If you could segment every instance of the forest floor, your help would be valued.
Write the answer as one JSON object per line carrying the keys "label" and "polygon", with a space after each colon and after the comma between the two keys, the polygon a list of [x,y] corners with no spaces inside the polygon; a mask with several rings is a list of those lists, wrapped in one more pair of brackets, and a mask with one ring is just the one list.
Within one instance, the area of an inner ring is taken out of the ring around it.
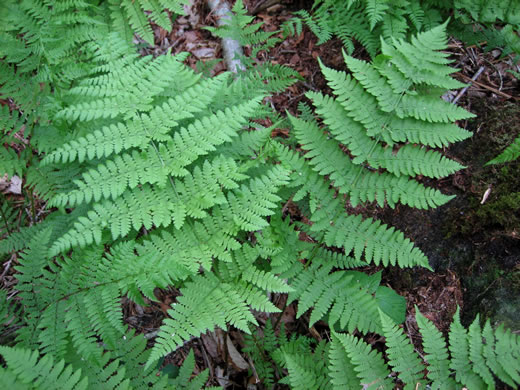
{"label": "forest floor", "polygon": [[[458,305],[462,308],[462,322],[468,325],[478,312],[496,322],[503,322],[515,331],[520,329],[520,162],[484,167],[485,162],[499,154],[520,132],[520,82],[506,70],[516,70],[510,57],[501,58],[498,50],[486,52],[476,47],[467,47],[452,38],[450,45],[454,66],[460,70],[453,76],[463,82],[468,82],[483,67],[472,86],[460,97],[459,104],[478,116],[458,125],[474,133],[473,137],[446,150],[446,154],[468,167],[446,179],[424,182],[448,194],[458,195],[450,203],[433,210],[418,210],[403,206],[385,209],[368,206],[362,212],[400,229],[427,255],[434,270],[388,268],[383,271],[383,281],[408,300],[407,331],[412,340],[417,340],[418,334],[413,314],[415,305],[444,332],[448,330],[451,319]],[[259,63],[267,61],[288,66],[297,71],[303,79],[270,99],[271,106],[280,113],[297,113],[298,102],[306,101],[305,92],[312,90],[328,93],[328,89],[317,62],[318,57],[329,67],[344,70],[340,41],[334,39],[320,46],[308,28],[299,35],[286,38],[268,52],[261,52],[257,58]],[[192,54],[186,62],[195,69],[204,63],[203,69],[213,75],[227,70],[221,56],[220,41],[201,26],[215,26],[213,17],[202,1],[196,0],[188,15],[177,19],[171,32],[155,27],[156,46],[142,49],[143,53],[159,55],[171,50],[173,54],[186,51]],[[214,385],[255,389],[248,371],[250,361],[241,351],[243,340],[240,332],[214,332],[188,343],[165,360],[177,365],[184,360],[190,348],[194,348],[199,371],[209,367]],[[127,301],[125,305],[125,321],[139,332],[145,333],[152,340],[178,290],[157,290],[157,301],[144,308]],[[291,17],[291,11],[308,7],[305,2],[288,0],[256,13],[256,20],[262,22],[264,31],[277,31],[282,23]],[[305,334],[319,340],[327,337],[328,329],[319,323],[309,331],[306,316],[296,320],[296,306],[288,305],[280,318],[289,333]],[[249,10],[262,8],[258,1],[243,1]],[[2,275],[4,287],[8,286],[12,277],[11,272]],[[285,298],[274,296],[276,305],[283,307]],[[358,49],[354,56],[369,59],[362,49]],[[273,135],[286,135],[289,129],[277,129]],[[267,317],[260,317],[258,322],[268,321]],[[371,342],[375,345],[379,341],[375,338]],[[372,267],[369,272],[380,270]]]}

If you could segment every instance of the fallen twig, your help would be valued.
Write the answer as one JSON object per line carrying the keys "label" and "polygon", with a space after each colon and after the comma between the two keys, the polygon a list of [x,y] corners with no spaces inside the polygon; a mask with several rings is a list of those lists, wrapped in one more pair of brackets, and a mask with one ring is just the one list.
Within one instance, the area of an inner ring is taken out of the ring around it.
{"label": "fallen twig", "polygon": [[[230,38],[222,38],[222,46],[223,54],[228,70],[236,74],[240,70],[245,70],[245,68],[238,57],[244,54],[242,48],[238,41]],[[231,11],[225,0],[208,0],[208,4],[212,12],[217,17],[217,25],[221,26],[225,25],[227,20],[231,19]]]}
{"label": "fallen twig", "polygon": [[456,104],[458,101],[471,86],[473,82],[477,81],[476,80],[485,69],[485,67],[483,66],[481,66],[471,79],[471,82],[459,92],[452,102],[454,104]]}
{"label": "fallen twig", "polygon": [[473,80],[467,76],[462,74],[460,74],[461,77],[467,80],[480,87],[488,90],[507,99],[513,99],[518,100],[519,98],[509,95],[497,89],[482,83]]}

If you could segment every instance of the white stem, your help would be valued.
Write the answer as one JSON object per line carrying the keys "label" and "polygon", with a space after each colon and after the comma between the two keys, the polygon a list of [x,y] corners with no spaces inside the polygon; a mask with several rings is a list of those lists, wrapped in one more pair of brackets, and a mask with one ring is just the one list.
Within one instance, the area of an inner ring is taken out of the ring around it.
{"label": "white stem", "polygon": [[[240,70],[245,70],[245,67],[237,57],[243,55],[242,47],[238,41],[230,38],[223,38],[222,41],[223,56],[229,71],[236,73]],[[208,0],[208,4],[212,12],[217,17],[217,25],[221,26],[225,25],[227,20],[231,19],[231,11],[226,1],[224,0]]]}

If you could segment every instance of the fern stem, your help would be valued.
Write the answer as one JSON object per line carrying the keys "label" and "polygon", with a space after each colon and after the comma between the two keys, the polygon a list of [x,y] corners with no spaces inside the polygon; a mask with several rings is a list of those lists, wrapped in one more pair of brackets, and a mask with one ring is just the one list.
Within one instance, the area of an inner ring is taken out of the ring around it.
{"label": "fern stem", "polygon": [[2,207],[0,207],[0,213],[2,214],[2,218],[4,222],[8,235],[11,235],[11,231],[8,225],[8,223],[6,215]]}
{"label": "fern stem", "polygon": [[30,201],[31,205],[32,223],[33,224],[37,222],[36,219],[36,213],[34,197],[34,191],[31,189],[29,193]]}

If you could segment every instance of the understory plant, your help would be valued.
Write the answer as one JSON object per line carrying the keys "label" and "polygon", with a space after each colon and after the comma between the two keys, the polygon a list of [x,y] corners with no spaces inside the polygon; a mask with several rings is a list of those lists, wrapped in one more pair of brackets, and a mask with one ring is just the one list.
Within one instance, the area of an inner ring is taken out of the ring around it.
{"label": "understory plant", "polygon": [[488,50],[500,47],[503,56],[510,54],[520,55],[520,39],[518,35],[520,27],[520,2],[508,0],[377,0],[315,0],[310,12],[303,10],[295,12],[295,17],[287,22],[285,27],[288,32],[301,31],[302,22],[306,24],[318,38],[318,43],[323,43],[335,35],[341,40],[349,54],[353,53],[355,41],[359,42],[373,58],[380,51],[380,37],[387,39],[393,38],[402,39],[416,33],[426,31],[443,23],[445,19],[450,18],[449,30],[451,34],[469,44],[477,44],[484,43]]}
{"label": "understory plant", "polygon": [[[382,39],[380,55],[369,63],[344,54],[345,68],[337,71],[319,63],[334,96],[311,91],[307,95],[314,107],[301,105],[302,114],[283,119],[263,103],[265,97],[293,83],[296,74],[280,66],[254,68],[251,60],[244,72],[205,77],[184,64],[187,54],[142,57],[120,32],[122,19],[146,40],[145,14],[159,25],[165,1],[121,2],[121,15],[114,16],[116,2],[27,0],[9,3],[11,11],[0,27],[2,96],[12,100],[2,108],[1,172],[20,175],[36,201],[46,210],[41,222],[36,217],[25,227],[14,227],[12,205],[2,203],[0,255],[16,255],[14,294],[1,305],[2,321],[15,332],[9,344],[0,348],[4,363],[0,371],[0,381],[7,388],[201,388],[208,379],[207,371],[191,379],[195,360],[191,353],[177,375],[167,376],[158,361],[208,331],[233,327],[249,335],[259,327],[257,313],[281,313],[269,298],[274,294],[288,294],[288,302],[298,302],[297,318],[309,315],[309,327],[323,320],[333,333],[331,344],[294,341],[271,359],[290,374],[286,382],[294,388],[342,388],[380,383],[390,388],[401,382],[413,388],[425,382],[493,386],[493,375],[507,383],[519,383],[517,335],[473,324],[467,333],[456,320],[450,357],[441,343],[430,350],[431,340],[443,338],[424,320],[424,342],[431,375],[425,377],[420,361],[397,327],[405,318],[406,300],[381,283],[381,272],[364,273],[360,266],[430,267],[426,257],[401,231],[351,211],[361,204],[393,207],[398,203],[422,209],[438,207],[453,198],[424,184],[424,177],[438,180],[463,168],[459,163],[444,156],[438,149],[471,136],[454,123],[473,114],[439,99],[446,90],[464,86],[450,76],[445,23],[408,40]],[[142,306],[157,300],[156,290],[169,287],[180,291],[150,348],[143,336],[130,329],[123,315],[123,298]],[[386,360],[371,350],[360,337],[373,332],[387,337]],[[289,141],[271,138],[272,128],[258,124],[267,117],[291,128]],[[261,39],[271,39],[253,26],[242,34],[243,43],[261,46]],[[244,29],[249,22],[239,5],[234,9],[239,15],[222,34]],[[295,205],[303,218],[292,218],[284,212],[289,204]],[[366,373],[365,358],[381,369]]]}

